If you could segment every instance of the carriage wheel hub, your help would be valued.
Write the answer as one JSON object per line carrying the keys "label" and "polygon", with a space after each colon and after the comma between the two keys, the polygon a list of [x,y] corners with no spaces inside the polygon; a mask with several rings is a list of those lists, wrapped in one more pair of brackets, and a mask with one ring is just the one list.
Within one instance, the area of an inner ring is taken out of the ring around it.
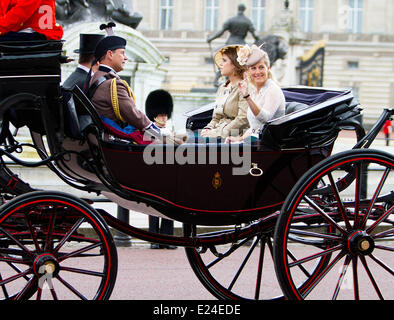
{"label": "carriage wheel hub", "polygon": [[34,271],[36,275],[40,277],[44,275],[52,276],[53,277],[57,275],[59,270],[59,265],[55,257],[50,254],[42,254],[38,256],[37,256],[35,260],[34,261]]}
{"label": "carriage wheel hub", "polygon": [[363,231],[356,231],[349,237],[348,242],[348,247],[350,252],[357,255],[368,255],[374,250],[375,244],[374,246],[374,241],[371,236],[370,236]]}

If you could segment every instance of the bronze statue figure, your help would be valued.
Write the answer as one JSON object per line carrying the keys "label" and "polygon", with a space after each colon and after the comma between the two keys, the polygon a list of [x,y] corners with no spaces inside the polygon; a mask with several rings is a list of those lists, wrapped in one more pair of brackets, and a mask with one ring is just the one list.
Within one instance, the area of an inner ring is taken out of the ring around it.
{"label": "bronze statue figure", "polygon": [[[257,35],[255,29],[251,20],[244,15],[246,7],[243,3],[238,6],[238,14],[225,22],[222,29],[216,33],[208,37],[207,42],[210,44],[213,40],[222,36],[227,31],[231,32],[226,42],[226,45],[237,44],[246,44],[245,39],[250,31],[255,40],[254,43],[258,46],[262,45],[262,47],[269,55],[271,66],[279,59],[284,59],[287,53],[287,45],[281,37],[275,35],[271,35],[261,38]],[[219,87],[219,80],[221,76],[220,70],[215,75],[214,83],[215,87]]]}
{"label": "bronze statue figure", "polygon": [[133,11],[131,1],[126,2],[125,0],[56,0],[56,18],[64,23],[71,23],[79,21],[88,20],[106,21],[111,19],[136,29],[143,18],[139,13]]}
{"label": "bronze statue figure", "polygon": [[259,40],[258,36],[255,32],[254,26],[251,20],[244,15],[244,11],[246,10],[246,6],[243,4],[238,5],[238,14],[235,16],[229,19],[223,24],[223,28],[218,32],[208,38],[207,41],[209,43],[215,39],[223,35],[227,31],[231,32],[226,42],[226,45],[235,44],[246,44],[245,39],[249,31],[252,34],[256,41]]}

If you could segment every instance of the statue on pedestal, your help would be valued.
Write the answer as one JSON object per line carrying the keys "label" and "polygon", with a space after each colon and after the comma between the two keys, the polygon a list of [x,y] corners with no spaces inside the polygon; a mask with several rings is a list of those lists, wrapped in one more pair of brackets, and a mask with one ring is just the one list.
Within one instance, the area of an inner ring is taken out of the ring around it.
{"label": "statue on pedestal", "polygon": [[[269,35],[265,37],[261,38],[257,35],[252,21],[244,15],[246,7],[243,3],[238,6],[238,13],[235,17],[230,18],[223,24],[223,28],[216,33],[208,37],[207,42],[210,44],[213,40],[222,36],[227,31],[231,32],[226,42],[226,45],[237,44],[246,44],[245,39],[250,31],[255,40],[255,44],[258,46],[262,45],[262,47],[268,54],[271,62],[271,66],[279,59],[283,59],[287,53],[287,45],[282,38],[274,35]],[[220,70],[215,75],[214,83],[215,87],[219,87],[219,80],[221,76]]]}

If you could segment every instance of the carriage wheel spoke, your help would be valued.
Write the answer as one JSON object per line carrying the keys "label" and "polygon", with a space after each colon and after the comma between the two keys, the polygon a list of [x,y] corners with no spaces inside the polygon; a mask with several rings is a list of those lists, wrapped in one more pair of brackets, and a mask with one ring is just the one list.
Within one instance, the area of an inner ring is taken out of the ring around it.
{"label": "carriage wheel spoke", "polygon": [[51,214],[50,217],[48,225],[47,235],[45,240],[44,249],[42,250],[46,251],[50,251],[48,250],[52,249],[52,236],[54,228],[56,217],[56,212],[55,214]]}
{"label": "carriage wheel spoke", "polygon": [[351,227],[351,225],[345,211],[345,209],[338,190],[337,185],[334,181],[331,171],[328,175],[329,180],[336,200],[342,217],[345,223],[347,228],[350,229]]}
{"label": "carriage wheel spoke", "polygon": [[11,240],[19,247],[31,257],[33,257],[34,256],[33,252],[32,252],[17,239],[16,238],[1,227],[0,228],[0,232],[1,232],[5,235]]}
{"label": "carriage wheel spoke", "polygon": [[350,256],[346,256],[342,270],[339,278],[333,295],[332,300],[336,300],[340,291],[341,287],[347,271],[349,264],[350,264],[351,258]]}
{"label": "carriage wheel spoke", "polygon": [[331,225],[341,232],[342,234],[346,235],[347,233],[347,231],[345,230],[340,226],[325,212],[312,200],[307,196],[305,194],[304,198],[307,203],[318,213]]}
{"label": "carriage wheel spoke", "polygon": [[394,228],[392,228],[387,230],[386,230],[382,232],[376,234],[372,236],[375,239],[383,238],[385,237],[389,237],[394,235]]}
{"label": "carriage wheel spoke", "polygon": [[26,285],[18,294],[15,298],[15,300],[25,299],[24,298],[24,297],[27,291],[37,282],[37,278],[36,276],[32,276],[29,281],[28,281]]}
{"label": "carriage wheel spoke", "polygon": [[359,293],[358,276],[357,266],[358,264],[358,259],[357,257],[353,257],[352,261],[353,277],[353,283],[354,299],[358,301],[359,299],[360,301]]}
{"label": "carriage wheel spoke", "polygon": [[260,251],[258,265],[257,278],[256,282],[255,295],[255,300],[258,300],[260,295],[260,289],[261,285],[262,277],[263,266],[265,249],[266,241],[267,239],[264,237],[262,237],[260,243]]}
{"label": "carriage wheel spoke", "polygon": [[[53,287],[51,290],[50,288],[50,291],[51,295],[54,300],[58,300],[58,298],[55,290],[54,289]],[[41,300],[42,293],[42,289],[40,288],[38,288],[36,298],[36,300]]]}
{"label": "carriage wheel spoke", "polygon": [[384,300],[382,293],[381,293],[377,284],[369,268],[366,260],[364,256],[360,256],[360,259],[366,271],[373,286],[377,294],[381,300]]}
{"label": "carriage wheel spoke", "polygon": [[357,229],[359,224],[358,222],[360,205],[361,185],[362,185],[361,180],[361,176],[362,172],[360,163],[356,163],[355,166],[356,166],[356,170],[355,179],[356,179],[355,186],[355,190],[354,209],[354,228]]}
{"label": "carriage wheel spoke", "polygon": [[302,259],[297,260],[291,263],[289,263],[289,267],[292,267],[301,265],[306,262],[322,257],[330,254],[343,248],[343,245],[341,244],[339,245],[338,245],[329,249],[324,250],[320,252],[309,256]]}
{"label": "carriage wheel spoke", "polygon": [[[311,276],[307,269],[301,264],[298,265],[298,266],[301,271],[309,278]],[[286,253],[288,257],[289,256],[293,262],[298,261],[296,257],[291,253],[289,249],[286,249]]]}
{"label": "carriage wheel spoke", "polygon": [[34,233],[34,228],[30,219],[28,219],[27,215],[25,212],[25,217],[26,223],[33,241],[35,248],[36,252],[40,252],[40,246],[37,239],[37,235],[35,231]]}
{"label": "carriage wheel spoke", "polygon": [[37,289],[36,300],[41,300],[42,293],[42,289],[40,288]]}
{"label": "carriage wheel spoke", "polygon": [[68,240],[71,236],[79,227],[85,220],[84,216],[83,218],[79,219],[69,231],[70,232],[66,233],[62,240],[61,240],[53,251],[53,253],[57,253],[60,249]]}
{"label": "carriage wheel spoke", "polygon": [[32,262],[24,260],[23,260],[15,258],[8,257],[1,255],[0,256],[0,261],[6,262],[9,265],[13,268],[14,268],[13,263],[28,265]]}
{"label": "carriage wheel spoke", "polygon": [[380,223],[385,221],[388,216],[394,213],[394,206],[393,206],[388,210],[374,223],[365,231],[369,234],[373,233],[372,232]]}
{"label": "carriage wheel spoke", "polygon": [[55,288],[51,288],[50,291],[51,294],[54,300],[58,300],[58,298],[55,290],[53,289]]}
{"label": "carriage wheel spoke", "polygon": [[27,274],[32,273],[32,269],[30,268],[26,270],[25,271],[10,277],[0,281],[0,286],[1,286],[8,283],[18,279],[22,277],[25,277]]}
{"label": "carriage wheel spoke", "polygon": [[394,248],[393,247],[389,247],[381,245],[375,245],[375,249],[379,249],[387,251],[394,251]]}
{"label": "carriage wheel spoke", "polygon": [[229,286],[228,289],[231,290],[238,279],[242,271],[250,257],[256,246],[260,240],[260,237],[256,237],[255,241],[254,242],[248,252],[241,264],[239,268]]}
{"label": "carriage wheel spoke", "polygon": [[58,261],[60,262],[72,257],[74,257],[85,252],[89,251],[102,245],[102,242],[98,242],[96,243],[95,243],[85,247],[69,253],[59,256]]}
{"label": "carriage wheel spoke", "polygon": [[394,270],[392,269],[382,261],[373,255],[371,254],[368,256],[384,269],[389,272],[393,277],[394,275]]}
{"label": "carriage wheel spoke", "polygon": [[72,286],[66,281],[58,275],[57,278],[62,284],[77,296],[82,300],[86,300],[88,299],[84,296]]}
{"label": "carriage wheel spoke", "polygon": [[64,266],[60,268],[60,270],[65,271],[71,272],[88,275],[92,276],[103,277],[105,276],[105,274],[101,272],[97,272],[95,271],[82,269],[70,267],[64,267]]}
{"label": "carriage wheel spoke", "polygon": [[336,241],[339,242],[343,239],[340,237],[331,235],[323,233],[319,233],[311,231],[295,229],[296,228],[291,228],[290,230],[290,234],[302,235],[304,236],[320,238],[332,241]]}
{"label": "carriage wheel spoke", "polygon": [[373,207],[375,204],[377,198],[380,193],[389,174],[391,170],[390,168],[386,168],[386,169],[379,183],[371,200],[367,211],[361,223],[361,227],[362,229],[365,228],[366,223],[368,219]]}
{"label": "carriage wheel spoke", "polygon": [[[6,299],[9,299],[9,296],[6,286],[3,284],[1,285],[4,296]],[[1,274],[0,275],[0,281],[1,281],[3,280]]]}
{"label": "carriage wheel spoke", "polygon": [[207,268],[209,269],[222,260],[226,257],[228,256],[241,247],[253,237],[249,237],[251,238],[247,238],[240,242],[232,246],[231,247],[228,251],[224,253],[219,255],[219,257],[208,264],[207,263]]}
{"label": "carriage wheel spoke", "polygon": [[309,286],[307,289],[306,287],[302,294],[303,298],[306,298],[309,294],[318,284],[328,273],[336,264],[341,259],[342,259],[345,254],[342,250],[335,258],[313,281]]}

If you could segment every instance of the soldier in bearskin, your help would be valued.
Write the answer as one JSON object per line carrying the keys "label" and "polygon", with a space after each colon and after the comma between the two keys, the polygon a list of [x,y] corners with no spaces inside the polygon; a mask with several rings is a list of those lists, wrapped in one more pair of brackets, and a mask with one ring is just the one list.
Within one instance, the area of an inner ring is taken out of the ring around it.
{"label": "soldier in bearskin", "polygon": [[173,110],[173,100],[171,94],[167,91],[162,89],[158,89],[151,92],[148,96],[146,102],[145,108],[145,112],[148,118],[159,128],[162,135],[165,136],[169,136],[173,133],[172,129],[168,127],[168,120],[171,118]]}

